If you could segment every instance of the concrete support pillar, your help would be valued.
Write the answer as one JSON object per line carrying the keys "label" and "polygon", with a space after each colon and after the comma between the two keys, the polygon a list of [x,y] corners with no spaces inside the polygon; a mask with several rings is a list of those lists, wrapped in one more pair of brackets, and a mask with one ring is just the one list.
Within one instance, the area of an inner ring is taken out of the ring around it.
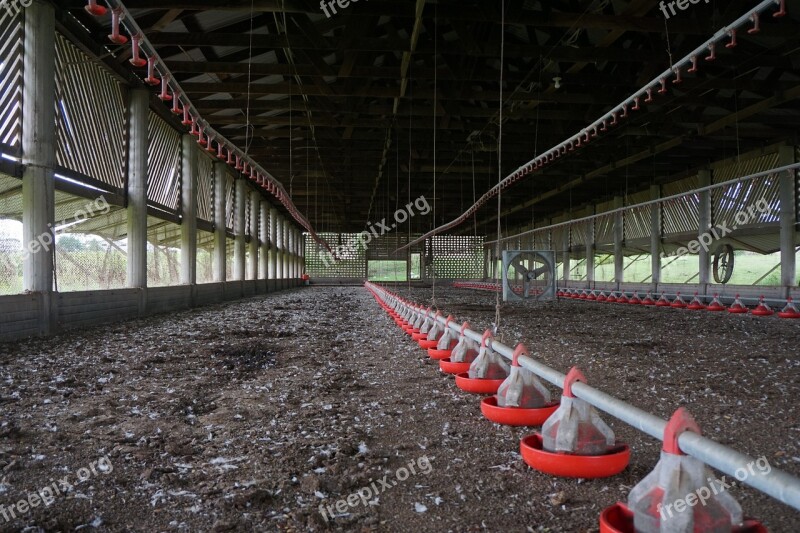
{"label": "concrete support pillar", "polygon": [[[798,221],[796,210],[797,202],[796,196],[798,184],[797,171],[783,172],[780,178],[780,235],[781,257],[781,283],[788,297],[790,288],[798,285],[795,247],[796,239],[796,225]],[[785,146],[780,148],[778,166],[788,165],[795,162],[794,146]]]}
{"label": "concrete support pillar", "polygon": [[[624,233],[624,222],[623,211],[614,214],[614,255],[615,277],[616,289],[619,290],[624,280],[624,257],[623,253]],[[623,197],[614,197],[614,208],[619,209],[624,206]]]}
{"label": "concrete support pillar", "polygon": [[300,232],[300,276],[306,273],[306,237],[305,233]]}
{"label": "concrete support pillar", "polygon": [[563,227],[563,234],[561,246],[562,250],[563,279],[566,285],[570,280],[571,261],[570,252],[570,226],[568,225]]}
{"label": "concrete support pillar", "polygon": [[181,202],[182,210],[181,233],[181,284],[192,285],[196,284],[197,234],[197,206],[196,191],[197,169],[197,143],[192,135],[184,134],[182,138]]}
{"label": "concrete support pillar", "polygon": [[279,215],[277,209],[270,207],[270,217],[269,258],[269,262],[268,279],[278,279],[278,249],[277,245],[278,233],[278,219]]}
{"label": "concrete support pillar", "polygon": [[243,178],[237,178],[236,183],[234,222],[235,240],[234,251],[233,279],[236,281],[242,281],[246,279],[246,247],[245,243],[246,223],[246,199],[248,194],[247,183]]}
{"label": "concrete support pillar", "polygon": [[289,266],[290,256],[289,233],[290,232],[291,222],[287,219],[283,219],[283,261],[282,266],[283,279],[288,279],[290,276]]}
{"label": "concrete support pillar", "polygon": [[[587,283],[590,288],[594,288],[595,276],[595,252],[596,248],[595,241],[595,219],[591,219],[586,222],[587,226],[586,260],[587,278]],[[592,214],[595,214],[595,208],[592,208]]]}
{"label": "concrete support pillar", "polygon": [[268,203],[262,200],[260,204],[260,218],[259,239],[260,243],[259,264],[259,279],[266,280],[269,276],[269,264],[270,242],[270,223],[269,219],[270,213],[270,207]]}
{"label": "concrete support pillar", "polygon": [[55,70],[55,17],[53,5],[47,2],[36,0],[27,9],[25,13],[23,72],[23,111],[24,123],[22,141],[22,160],[23,168],[22,199],[23,245],[28,252],[23,261],[23,286],[26,291],[41,293],[43,297],[39,325],[40,334],[50,334],[53,323],[51,314],[55,244],[52,227],[55,217],[55,203],[54,180],[55,154],[54,112],[55,90],[54,74]]}
{"label": "concrete support pillar", "polygon": [[276,258],[276,279],[284,279],[284,251],[285,241],[284,239],[285,221],[282,215],[278,214],[277,220],[276,237],[277,235],[276,244],[277,251]]}
{"label": "concrete support pillar", "polygon": [[[661,237],[662,233],[661,212],[662,207],[661,204],[653,204],[651,207],[651,213],[650,230],[651,236],[650,243],[651,265],[651,278],[653,291],[657,291],[660,283],[661,261]],[[656,200],[660,198],[661,194],[661,189],[659,185],[651,185],[650,190],[650,196],[651,200]]]}
{"label": "concrete support pillar", "polygon": [[213,269],[214,282],[225,282],[227,274],[227,254],[226,246],[227,244],[226,227],[227,223],[226,202],[226,189],[228,172],[226,163],[219,161],[214,164],[214,194],[213,199],[214,211],[214,236]]}
{"label": "concrete support pillar", "polygon": [[[713,223],[711,205],[711,195],[710,191],[706,191],[699,194],[699,221],[698,236],[703,235],[709,231]],[[699,278],[700,292],[706,295],[708,286],[710,282],[710,253],[701,246],[698,254],[699,266]],[[698,173],[699,183],[700,188],[711,184],[711,172],[707,170],[703,170]]]}
{"label": "concrete support pillar", "polygon": [[259,257],[259,225],[261,214],[260,204],[261,202],[261,194],[256,190],[250,191],[250,226],[249,263],[247,266],[247,279],[252,280],[258,279]]}
{"label": "concrete support pillar", "polygon": [[147,195],[148,121],[150,91],[142,89],[135,89],[130,92],[129,123],[128,183],[127,197],[128,201],[127,213],[128,231],[127,254],[127,286],[131,288],[147,288]]}
{"label": "concrete support pillar", "polygon": [[294,279],[295,270],[295,260],[297,252],[295,249],[295,232],[293,227],[289,225],[289,234],[287,238],[289,245],[289,252],[286,256],[288,263],[288,273],[286,277],[290,279]]}

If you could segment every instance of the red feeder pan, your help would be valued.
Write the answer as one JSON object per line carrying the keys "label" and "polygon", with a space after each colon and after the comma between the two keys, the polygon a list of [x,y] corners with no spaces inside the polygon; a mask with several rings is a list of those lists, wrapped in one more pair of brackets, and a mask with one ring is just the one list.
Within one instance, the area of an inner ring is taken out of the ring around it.
{"label": "red feeder pan", "polygon": [[603,302],[607,301],[608,297],[606,296],[604,291],[601,291],[599,295],[597,296],[596,301],[599,302]]}
{"label": "red feeder pan", "polygon": [[430,358],[436,360],[441,360],[446,359],[450,357],[453,349],[440,350],[435,347],[427,350]]}
{"label": "red feeder pan", "polygon": [[596,295],[594,290],[590,292],[586,299],[588,300],[595,301],[598,299]]}
{"label": "red feeder pan", "polygon": [[675,300],[669,305],[673,308],[685,308],[688,306],[687,305],[680,295],[680,293],[677,293]]}
{"label": "red feeder pan", "polygon": [[656,303],[653,299],[650,292],[648,292],[646,296],[642,301],[641,299],[641,304],[644,305],[651,306],[656,305]]}
{"label": "red feeder pan", "polygon": [[613,291],[612,291],[605,301],[611,303],[615,303],[618,301]]}
{"label": "red feeder pan", "polygon": [[441,371],[448,374],[456,374],[467,373],[471,364],[470,362],[452,362],[449,357],[444,359],[439,360],[439,366]]}
{"label": "red feeder pan", "polygon": [[436,340],[427,340],[427,335],[425,338],[418,340],[418,343],[421,348],[425,350],[430,350],[428,349],[436,348],[438,341]]}
{"label": "red feeder pan", "polygon": [[476,379],[470,378],[468,372],[463,372],[456,375],[456,384],[460,389],[470,393],[483,394],[495,394],[500,386],[506,379]]}
{"label": "red feeder pan", "polygon": [[716,295],[715,293],[714,298],[710,304],[706,308],[706,310],[714,312],[718,312],[726,310],[726,307],[719,301],[717,293]]}
{"label": "red feeder pan", "polygon": [[784,309],[778,313],[779,318],[794,319],[800,319],[800,312],[793,303],[791,298],[787,298],[787,304]]}
{"label": "red feeder pan", "polygon": [[412,335],[413,340],[418,341],[418,342],[427,338],[427,334],[425,333],[421,333],[418,329],[414,329]]}
{"label": "red feeder pan", "polygon": [[630,449],[627,444],[619,443],[605,454],[596,456],[586,456],[551,452],[544,450],[542,436],[537,432],[522,439],[520,443],[520,452],[525,463],[537,470],[555,476],[588,479],[610,477],[620,473],[626,468],[630,460]]}
{"label": "red feeder pan", "polygon": [[770,316],[775,313],[764,301],[764,297],[763,294],[760,298],[758,306],[751,313],[756,316]]}
{"label": "red feeder pan", "polygon": [[693,300],[688,305],[686,308],[690,310],[702,310],[706,309],[706,307],[700,300],[698,296],[698,293],[695,293]]}
{"label": "red feeder pan", "polygon": [[616,300],[617,303],[625,304],[629,304],[629,300],[627,296],[626,296],[624,292],[621,292],[619,297]]}
{"label": "red feeder pan", "polygon": [[[635,533],[633,512],[623,503],[618,503],[605,509],[600,516],[600,533]],[[750,518],[745,518],[743,525],[732,528],[732,533],[768,533],[768,530],[759,522]]]}
{"label": "red feeder pan", "polygon": [[748,314],[749,310],[740,300],[739,296],[737,293],[734,303],[726,310],[730,313],[735,314]]}
{"label": "red feeder pan", "polygon": [[661,298],[654,304],[658,307],[669,307],[672,305],[671,304],[664,293],[662,292]]}
{"label": "red feeder pan", "polygon": [[500,424],[512,426],[540,426],[559,408],[559,402],[552,403],[540,408],[501,407],[497,405],[497,396],[492,396],[483,399],[481,402],[481,410],[484,416],[489,420]]}
{"label": "red feeder pan", "polygon": [[638,305],[643,303],[642,301],[639,297],[637,291],[634,291],[634,293],[631,298],[626,302],[629,304]]}

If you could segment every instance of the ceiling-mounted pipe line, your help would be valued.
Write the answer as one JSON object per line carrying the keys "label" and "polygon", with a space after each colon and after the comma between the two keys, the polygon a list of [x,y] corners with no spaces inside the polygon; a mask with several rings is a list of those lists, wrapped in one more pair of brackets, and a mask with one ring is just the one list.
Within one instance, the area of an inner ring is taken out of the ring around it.
{"label": "ceiling-mounted pipe line", "polygon": [[[499,239],[501,243],[511,240],[547,230],[588,221],[602,217],[624,212],[686,197],[692,195],[713,190],[718,188],[722,188],[746,181],[756,179],[774,174],[778,174],[785,171],[800,170],[800,163],[795,163],[748,175],[703,187],[669,196],[647,201],[637,204],[614,209],[600,213],[536,228]],[[490,241],[484,241],[483,245],[486,247],[497,243],[498,239]]]}
{"label": "ceiling-mounted pipe line", "polygon": [[[192,134],[198,137],[198,143],[213,154],[212,142],[216,142],[218,146],[217,153],[222,153],[222,147],[242,161],[246,166],[236,170],[248,169],[248,179],[263,190],[271,193],[287,210],[298,224],[305,228],[316,242],[331,251],[330,245],[319,237],[305,216],[300,213],[280,182],[265,169],[203,119],[197,109],[192,103],[143,31],[139,26],[125,5],[119,0],[105,0],[112,12],[112,32],[109,36],[110,41],[119,45],[127,44],[128,38],[121,33],[122,27],[133,37],[132,52],[135,59],[143,52],[147,54],[146,65],[148,70],[144,82],[149,85],[162,85],[158,98],[165,102],[173,102],[172,113],[182,113],[184,118],[182,125],[192,125]],[[95,16],[105,15],[108,11],[97,5],[96,0],[88,0],[86,11]],[[230,158],[219,160],[230,165]],[[146,66],[138,61],[133,66]],[[182,110],[178,106],[178,100],[182,106]],[[156,77],[156,71],[161,78]]]}
{"label": "ceiling-mounted pipe line", "polygon": [[[586,401],[595,407],[662,442],[667,422],[660,418],[584,383],[576,383],[572,389],[575,396]],[[680,435],[678,442],[683,452],[724,473],[737,479],[736,471],[755,461],[751,457],[700,435],[689,432],[685,432]],[[741,482],[762,492],[795,509],[800,510],[800,479],[773,467],[768,474],[756,476],[747,476]],[[414,305],[398,296],[392,294],[375,284],[366,282],[367,289],[381,294],[384,301],[389,300],[439,322],[444,328],[449,328],[457,335],[461,335],[461,326],[448,321],[440,313]],[[520,365],[562,390],[566,375],[527,356],[522,355],[517,358]],[[510,360],[514,359],[514,350],[493,338],[487,341],[490,348]],[[483,340],[482,333],[466,328],[463,335],[479,343]]]}
{"label": "ceiling-mounted pipe line", "polygon": [[628,111],[640,108],[640,103],[652,103],[654,89],[660,94],[667,92],[666,82],[672,78],[674,84],[680,80],[680,72],[685,67],[689,67],[686,71],[697,72],[698,57],[703,57],[706,62],[716,60],[716,46],[718,42],[730,44],[731,37],[742,26],[756,24],[752,29],[762,30],[758,24],[760,14],[770,8],[777,5],[779,10],[772,14],[776,19],[785,15],[785,4],[780,0],[762,0],[759,4],[749,10],[730,24],[717,31],[714,35],[681,59],[673,64],[623,101],[579,132],[524,164],[482,195],[470,208],[455,219],[428,232],[417,239],[399,248],[394,252],[399,252],[438,234],[449,230],[461,224],[469,218],[489,200],[515,182],[527,175],[553,162],[575,148],[581,138],[580,148],[588,144],[590,139],[609,129],[608,125],[619,123],[617,114],[628,116]]}

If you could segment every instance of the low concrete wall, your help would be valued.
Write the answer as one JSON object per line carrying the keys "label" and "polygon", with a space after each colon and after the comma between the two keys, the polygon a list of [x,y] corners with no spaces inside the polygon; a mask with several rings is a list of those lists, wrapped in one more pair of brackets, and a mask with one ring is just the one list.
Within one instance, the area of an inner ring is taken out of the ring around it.
{"label": "low concrete wall", "polygon": [[12,341],[37,336],[42,336],[66,330],[116,322],[240,299],[243,295],[254,296],[302,286],[302,280],[266,280],[189,285],[140,289],[125,289],[62,293],[54,293],[48,300],[40,293],[6,296],[0,296],[0,342]]}
{"label": "low concrete wall", "polygon": [[42,333],[41,315],[43,306],[41,294],[26,294],[20,295],[0,297],[0,339],[13,340],[38,335]]}

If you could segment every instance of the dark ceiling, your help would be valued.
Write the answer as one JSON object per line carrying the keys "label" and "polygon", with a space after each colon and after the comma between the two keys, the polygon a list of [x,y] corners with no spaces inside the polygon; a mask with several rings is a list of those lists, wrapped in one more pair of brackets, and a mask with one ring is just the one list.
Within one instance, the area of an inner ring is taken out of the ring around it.
{"label": "dark ceiling", "polygon": [[[313,0],[128,0],[124,2],[206,121],[248,152],[281,181],[318,231],[357,231],[423,194],[433,203],[436,176],[436,217],[416,217],[413,230],[424,232],[459,215],[497,181],[502,17],[499,0],[361,0],[327,17]],[[800,117],[800,9],[783,18],[762,17],[760,34],[739,33],[736,48],[718,47],[715,62],[701,61],[699,73],[682,75],[684,80],[588,145],[503,192],[504,223],[510,227],[675,178],[711,162],[784,140],[797,144],[797,124]],[[518,0],[506,2],[502,146],[503,176],[584,128],[754,5],[753,0],[699,2],[665,20],[656,0],[533,1]],[[87,15],[80,0],[60,2],[65,11],[90,30],[90,39],[105,44],[109,21]],[[478,213],[478,225],[488,233],[497,205],[491,202]],[[103,60],[128,68],[129,48],[120,46]]]}

